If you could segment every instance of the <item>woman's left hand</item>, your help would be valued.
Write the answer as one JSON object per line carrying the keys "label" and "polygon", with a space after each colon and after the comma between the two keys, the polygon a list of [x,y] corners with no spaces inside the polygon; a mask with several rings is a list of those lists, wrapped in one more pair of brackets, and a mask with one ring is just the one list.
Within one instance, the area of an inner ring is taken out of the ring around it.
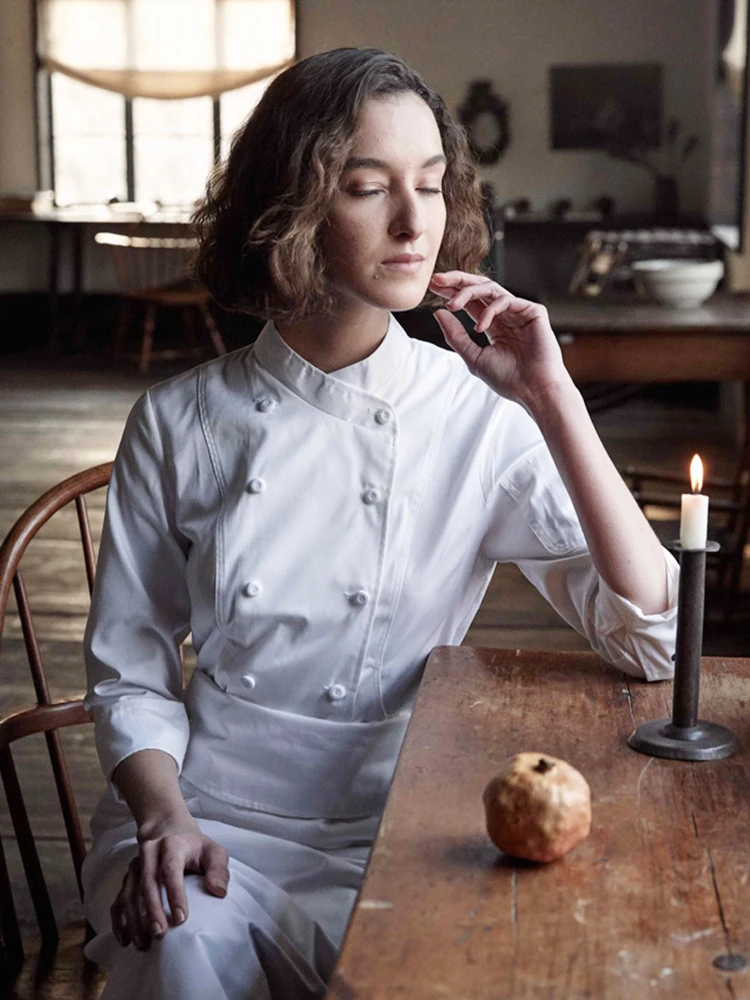
{"label": "woman's left hand", "polygon": [[[546,307],[514,296],[500,285],[486,277],[458,271],[433,274],[429,287],[432,292],[446,299],[446,308],[434,314],[448,343],[464,360],[472,373],[480,378],[499,394],[528,406],[548,389],[569,379],[558,343],[549,323]],[[450,314],[464,308],[475,324],[475,331],[486,334],[489,343],[483,347],[476,345],[457,318]]]}

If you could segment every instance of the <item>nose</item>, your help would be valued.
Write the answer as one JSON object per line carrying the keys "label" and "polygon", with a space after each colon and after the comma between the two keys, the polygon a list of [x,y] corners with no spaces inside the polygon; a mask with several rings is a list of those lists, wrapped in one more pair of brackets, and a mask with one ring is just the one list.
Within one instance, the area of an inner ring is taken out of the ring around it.
{"label": "nose", "polygon": [[418,192],[406,191],[401,193],[395,205],[390,227],[390,235],[396,238],[414,240],[424,233],[425,227],[425,215],[424,206],[420,204]]}

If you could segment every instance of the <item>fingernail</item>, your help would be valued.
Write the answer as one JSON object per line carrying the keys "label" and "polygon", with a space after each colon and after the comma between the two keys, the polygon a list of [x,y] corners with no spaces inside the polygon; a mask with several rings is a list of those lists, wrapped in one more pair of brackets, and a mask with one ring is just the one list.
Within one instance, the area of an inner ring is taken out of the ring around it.
{"label": "fingernail", "polygon": [[144,950],[144,943],[141,937],[137,935],[133,937],[133,943],[135,947],[139,950]]}
{"label": "fingernail", "polygon": [[173,917],[175,925],[180,925],[186,920],[185,915],[182,909],[178,907],[173,910]]}
{"label": "fingernail", "polygon": [[161,926],[159,922],[153,921],[150,926],[150,932],[152,936],[158,939],[162,937],[164,933]]}
{"label": "fingernail", "polygon": [[226,893],[227,889],[227,883],[219,881],[218,880],[215,884],[217,889],[218,889],[223,892]]}

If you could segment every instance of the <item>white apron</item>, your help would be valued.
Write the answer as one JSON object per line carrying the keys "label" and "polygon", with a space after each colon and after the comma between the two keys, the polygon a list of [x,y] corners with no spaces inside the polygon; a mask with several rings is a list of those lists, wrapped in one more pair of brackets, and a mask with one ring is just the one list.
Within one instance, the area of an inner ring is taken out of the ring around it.
{"label": "white apron", "polygon": [[379,824],[378,815],[352,820],[297,819],[231,806],[202,792],[181,777],[181,787],[190,811],[205,834],[228,850],[230,878],[227,894],[222,900],[204,891],[201,876],[185,875],[189,918],[141,953],[132,944],[122,949],[111,931],[110,909],[131,859],[137,855],[136,830],[125,805],[108,796],[102,800],[92,823],[97,842],[84,863],[85,915],[98,934],[85,948],[87,957],[109,969],[102,1000],[307,1000],[324,997]]}

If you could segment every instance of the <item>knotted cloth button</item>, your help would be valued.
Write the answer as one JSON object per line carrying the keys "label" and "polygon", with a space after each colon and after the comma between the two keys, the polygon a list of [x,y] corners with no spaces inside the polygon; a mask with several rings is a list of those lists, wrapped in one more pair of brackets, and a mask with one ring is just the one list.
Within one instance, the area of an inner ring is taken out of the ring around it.
{"label": "knotted cloth button", "polygon": [[328,698],[333,701],[341,700],[347,696],[347,690],[345,686],[340,684],[333,684],[328,690]]}
{"label": "knotted cloth button", "polygon": [[255,677],[251,674],[246,674],[241,677],[241,683],[246,687],[250,689],[255,688],[257,682]]}
{"label": "knotted cloth button", "polygon": [[253,478],[248,485],[248,489],[250,493],[255,494],[259,494],[265,490],[265,481],[260,478]]}
{"label": "knotted cloth button", "polygon": [[361,496],[363,502],[368,505],[376,504],[381,500],[381,492],[374,488],[369,488],[364,490]]}
{"label": "knotted cloth button", "polygon": [[352,593],[349,597],[349,602],[353,605],[359,607],[363,607],[369,602],[369,594],[363,590],[359,590]]}
{"label": "knotted cloth button", "polygon": [[269,397],[262,397],[256,403],[256,409],[261,412],[266,413],[275,409],[278,404],[275,400]]}
{"label": "knotted cloth button", "polygon": [[377,423],[382,425],[387,423],[391,420],[391,415],[389,411],[385,409],[379,409],[374,413],[374,418]]}
{"label": "knotted cloth button", "polygon": [[252,581],[245,584],[243,588],[243,594],[247,597],[253,598],[258,596],[261,591],[261,586],[257,581]]}

